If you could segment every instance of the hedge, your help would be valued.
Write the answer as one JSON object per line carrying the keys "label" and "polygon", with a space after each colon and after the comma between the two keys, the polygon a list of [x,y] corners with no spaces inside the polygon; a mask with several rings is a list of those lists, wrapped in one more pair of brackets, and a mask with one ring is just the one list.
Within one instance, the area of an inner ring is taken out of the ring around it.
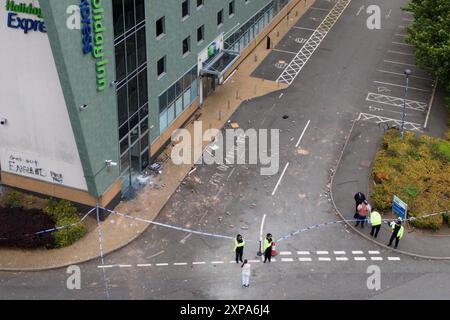
{"label": "hedge", "polygon": [[[424,214],[447,211],[450,207],[450,192],[448,187],[450,183],[450,172],[449,168],[450,158],[450,142],[424,135],[417,137],[413,132],[405,132],[405,139],[401,141],[399,130],[391,129],[386,132],[374,163],[372,174],[376,184],[373,190],[372,200],[375,208],[381,211],[390,211],[394,193],[408,204],[408,211],[410,216],[418,217]],[[443,225],[444,219],[442,215],[416,220],[411,224],[419,228],[437,230]]]}

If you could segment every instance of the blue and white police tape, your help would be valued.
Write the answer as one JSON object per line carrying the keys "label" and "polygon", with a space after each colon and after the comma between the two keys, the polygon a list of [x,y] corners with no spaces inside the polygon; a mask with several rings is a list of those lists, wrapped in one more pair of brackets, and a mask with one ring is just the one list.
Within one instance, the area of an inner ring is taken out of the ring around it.
{"label": "blue and white police tape", "polygon": [[72,224],[56,227],[49,229],[37,232],[31,235],[39,235],[45,233],[49,233],[55,231],[61,230],[75,226],[81,224],[94,210],[95,212],[95,208],[93,208],[80,219],[81,220],[77,222]]}
{"label": "blue and white police tape", "polygon": [[[314,225],[292,232],[289,234],[277,240],[277,242],[282,241],[294,236],[311,230],[320,228],[326,226],[342,223],[348,223],[361,221],[361,219],[356,219],[352,220],[343,220],[335,221],[319,224]],[[442,211],[444,212],[432,213],[417,217],[411,217],[407,219],[401,220],[404,222],[410,221],[414,221],[419,219],[428,218],[434,216],[441,215],[449,211]],[[399,220],[397,219],[382,219],[382,222],[387,223],[393,222]]]}
{"label": "blue and white police tape", "polygon": [[235,237],[222,235],[215,234],[204,232],[194,230],[175,226],[170,225],[153,221],[144,219],[143,218],[135,217],[115,211],[104,208],[100,208],[114,214],[121,216],[125,218],[131,219],[142,222],[159,226],[189,233],[200,235],[228,239],[235,239]]}

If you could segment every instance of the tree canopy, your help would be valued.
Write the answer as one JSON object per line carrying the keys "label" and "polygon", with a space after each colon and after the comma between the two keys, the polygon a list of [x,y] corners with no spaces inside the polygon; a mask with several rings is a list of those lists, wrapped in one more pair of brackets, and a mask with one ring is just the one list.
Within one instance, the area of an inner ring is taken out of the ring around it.
{"label": "tree canopy", "polygon": [[416,47],[416,59],[419,66],[433,72],[447,88],[450,92],[450,0],[412,0],[404,10],[411,12],[414,16],[414,21],[407,29],[408,38],[405,40]]}

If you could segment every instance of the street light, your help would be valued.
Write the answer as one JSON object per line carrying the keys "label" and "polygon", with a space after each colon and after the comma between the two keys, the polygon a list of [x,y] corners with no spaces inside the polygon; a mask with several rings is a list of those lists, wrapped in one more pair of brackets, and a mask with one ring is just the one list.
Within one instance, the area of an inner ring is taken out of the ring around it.
{"label": "street light", "polygon": [[412,73],[413,72],[409,69],[406,69],[404,72],[406,79],[405,94],[403,112],[402,116],[401,133],[401,137],[402,141],[404,137],[404,127],[406,108],[406,104],[408,91],[409,81],[409,77]]}

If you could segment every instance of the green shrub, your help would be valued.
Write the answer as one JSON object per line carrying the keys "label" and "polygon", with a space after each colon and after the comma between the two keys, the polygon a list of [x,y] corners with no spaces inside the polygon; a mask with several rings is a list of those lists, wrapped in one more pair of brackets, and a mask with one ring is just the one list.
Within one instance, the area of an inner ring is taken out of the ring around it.
{"label": "green shrub", "polygon": [[434,143],[430,145],[430,150],[433,158],[440,161],[444,163],[446,163],[450,162],[450,143],[442,140],[441,142]]}
{"label": "green shrub", "polygon": [[70,217],[64,217],[58,220],[56,225],[59,227],[68,225],[75,224],[75,225],[59,230],[54,232],[55,246],[57,248],[61,248],[66,247],[71,245],[83,237],[87,232],[85,227],[80,221],[79,216],[74,216]]}
{"label": "green shrub", "polygon": [[[415,227],[423,229],[436,230],[440,229],[443,223],[443,216],[441,215],[435,215],[437,216],[426,217],[428,218],[423,218],[412,221],[411,220],[411,224]],[[412,216],[414,216],[414,214],[408,213]]]}
{"label": "green shrub", "polygon": [[55,248],[61,248],[69,246],[81,238],[86,234],[86,227],[81,223],[76,209],[71,202],[64,200],[57,201],[53,199],[49,199],[47,206],[42,210],[47,214],[54,218],[56,222],[56,226],[59,227],[75,224],[75,225],[59,230],[58,230],[53,233],[55,240]]}
{"label": "green shrub", "polygon": [[410,196],[410,197],[414,198],[418,195],[420,194],[420,190],[416,187],[411,185],[408,185],[408,186],[404,188],[404,192]]}
{"label": "green shrub", "polygon": [[13,191],[14,192],[7,193],[5,197],[5,201],[6,205],[10,208],[20,208],[23,206],[22,203],[22,196],[19,192]]}
{"label": "green shrub", "polygon": [[445,212],[444,214],[443,212],[442,218],[443,216],[443,221],[448,225],[450,226],[450,217],[449,212]]}

